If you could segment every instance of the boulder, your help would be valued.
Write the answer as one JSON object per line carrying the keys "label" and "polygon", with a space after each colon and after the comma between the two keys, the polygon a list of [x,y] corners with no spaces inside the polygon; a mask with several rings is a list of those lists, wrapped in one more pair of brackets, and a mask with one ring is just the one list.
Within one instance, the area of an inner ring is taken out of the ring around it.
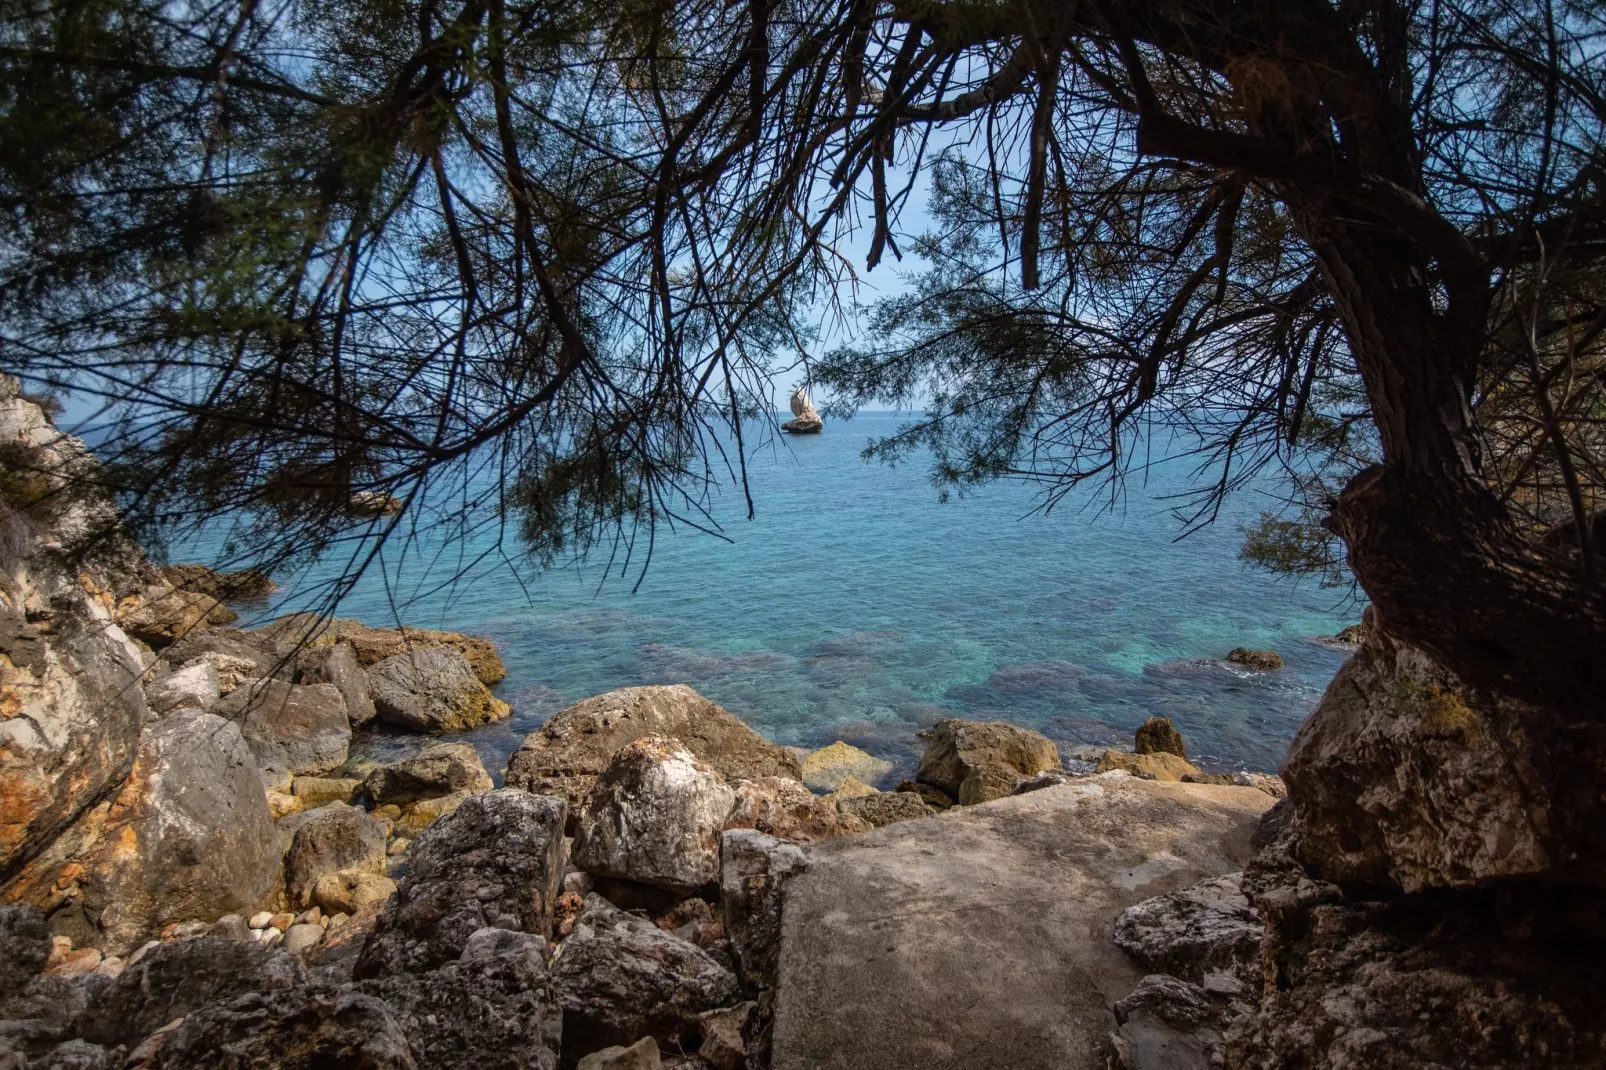
{"label": "boulder", "polygon": [[393,819],[394,831],[397,836],[414,837],[425,830],[442,817],[455,811],[466,799],[479,792],[460,791],[453,794],[416,800],[399,807],[400,813]]}
{"label": "boulder", "polygon": [[954,798],[943,790],[931,785],[912,780],[904,780],[899,783],[894,791],[912,793],[917,795],[932,809],[940,812],[956,805]]}
{"label": "boulder", "polygon": [[1293,742],[1282,775],[1297,814],[1296,853],[1321,880],[1397,887],[1411,893],[1432,888],[1482,885],[1501,879],[1547,875],[1598,886],[1606,884],[1606,800],[1597,789],[1606,766],[1606,746],[1587,734],[1559,726],[1552,714],[1472,689],[1417,648],[1376,635],[1340,669]]}
{"label": "boulder", "polygon": [[850,775],[844,778],[836,788],[823,797],[836,804],[845,800],[865,797],[879,793],[878,789]]}
{"label": "boulder", "polygon": [[181,708],[190,708],[205,711],[216,705],[221,695],[218,673],[214,665],[202,658],[197,658],[145,687],[146,700],[153,714],[163,715]]}
{"label": "boulder", "polygon": [[224,601],[260,599],[277,589],[277,584],[257,568],[223,572],[200,564],[175,564],[161,567],[158,571],[166,582],[176,588]]}
{"label": "boulder", "polygon": [[322,876],[342,872],[365,872],[382,876],[385,865],[387,831],[383,822],[361,809],[338,803],[297,815],[290,847],[285,857],[285,882],[287,895],[295,906],[303,908],[313,903],[313,890]]}
{"label": "boulder", "polygon": [[332,916],[340,914],[355,915],[371,904],[384,904],[397,890],[397,883],[388,877],[370,870],[345,870],[321,875],[313,886],[311,896],[313,902],[326,913]]}
{"label": "boulder", "polygon": [[33,978],[42,972],[52,950],[51,935],[42,913],[34,905],[19,903],[0,906],[0,1000],[8,999],[22,991]]}
{"label": "boulder", "polygon": [[403,805],[423,799],[439,797],[461,792],[476,793],[492,790],[494,785],[473,746],[466,743],[447,743],[435,745],[405,759],[376,767],[368,773],[363,786],[374,805],[392,804]]}
{"label": "boulder", "polygon": [[715,770],[695,759],[677,740],[645,737],[621,747],[593,787],[589,807],[577,825],[572,851],[573,865],[596,876],[622,878],[686,893],[718,880],[720,834],[736,795]]}
{"label": "boulder", "polygon": [[192,632],[203,630],[210,624],[227,624],[236,619],[236,615],[214,597],[178,589],[164,584],[149,586],[120,600],[116,610],[116,620],[126,634],[156,649],[168,647]]}
{"label": "boulder", "polygon": [[840,801],[836,804],[843,814],[857,819],[872,827],[880,827],[894,823],[928,816],[935,812],[918,794],[911,792],[888,792]]}
{"label": "boulder", "polygon": [[75,1033],[105,1046],[132,1045],[165,1024],[216,1001],[231,999],[243,993],[282,990],[304,983],[307,972],[294,957],[281,950],[268,949],[252,943],[204,935],[194,939],[158,944],[136,957],[113,983],[76,1018]]}
{"label": "boulder", "polygon": [[254,910],[280,881],[282,851],[252,754],[237,726],[213,714],[183,709],[147,727],[134,767],[118,792],[89,813],[20,874],[6,894],[52,911],[52,928],[71,934],[77,942],[120,955],[159,933],[168,923]]}
{"label": "boulder", "polygon": [[1186,760],[1188,756],[1185,742],[1182,735],[1169,718],[1156,716],[1148,718],[1135,732],[1135,752],[1140,755],[1154,753],[1169,753]]}
{"label": "boulder", "polygon": [[219,701],[217,713],[239,724],[269,785],[288,784],[294,775],[324,773],[345,763],[352,733],[340,690],[328,684],[298,686],[273,678],[249,682]]}
{"label": "boulder", "polygon": [[47,631],[28,619],[21,604],[0,597],[0,792],[0,899],[18,898],[7,886],[24,864],[125,779],[134,761],[148,710],[138,680],[144,669],[138,648],[111,621],[105,607],[77,589],[64,595]]}
{"label": "boulder", "polygon": [[[351,1067],[366,1070],[423,1070],[398,1015],[383,1001],[350,988],[301,987],[249,993],[198,1009],[132,1054],[130,1062],[160,1070],[316,1070],[332,1067]],[[134,1061],[147,1049],[149,1062]]]}
{"label": "boulder", "polygon": [[546,941],[537,935],[487,927],[472,934],[458,959],[426,973],[405,974],[363,981],[354,990],[379,998],[398,1018],[419,1067],[434,1070],[557,1070],[563,1023],[562,1009],[546,963]]}
{"label": "boulder", "polygon": [[850,776],[866,783],[872,783],[884,776],[894,767],[892,763],[878,758],[839,740],[826,747],[808,754],[802,761],[802,781],[812,789],[825,792],[835,791]]}
{"label": "boulder", "polygon": [[1119,770],[1138,776],[1161,781],[1176,782],[1187,776],[1197,776],[1200,771],[1187,760],[1169,752],[1161,751],[1137,754],[1112,749],[1107,751],[1095,768],[1096,774]]}
{"label": "boulder", "polygon": [[1132,993],[1112,1005],[1118,1028],[1110,1037],[1115,1070],[1209,1070],[1217,1064],[1213,1060],[1221,1043],[1225,1014],[1198,985],[1162,974],[1144,976]]}
{"label": "boulder", "polygon": [[373,720],[376,710],[371,696],[367,674],[359,664],[352,647],[347,642],[304,649],[298,653],[296,662],[297,682],[302,684],[327,683],[339,690],[345,701],[349,720],[353,727],[359,727]]}
{"label": "boulder", "polygon": [[333,802],[352,804],[364,782],[354,778],[329,778],[305,776],[296,776],[292,783],[292,791],[304,809],[316,809]]}
{"label": "boulder", "polygon": [[90,973],[71,977],[47,974],[34,977],[21,992],[8,999],[0,1000],[0,1066],[10,1070],[38,1065],[31,1060],[38,1059],[75,1034],[75,1021],[113,979],[101,973]]}
{"label": "boulder", "polygon": [[480,681],[488,685],[500,682],[507,674],[493,642],[489,638],[453,632],[402,627],[391,629],[371,627],[356,620],[324,617],[310,613],[297,613],[279,619],[259,630],[265,635],[299,644],[310,643],[315,646],[345,644],[351,646],[360,667],[367,668],[396,655],[419,649],[442,647],[458,651],[466,658]]}
{"label": "boulder", "polygon": [[917,780],[935,786],[966,805],[1007,797],[1022,778],[1062,767],[1056,744],[1036,732],[1001,722],[978,722],[953,719],[941,721],[921,735],[928,741],[917,771]]}
{"label": "boulder", "polygon": [[551,969],[564,1009],[564,1043],[566,1059],[652,1035],[661,1045],[672,1047],[696,1035],[699,1015],[728,1005],[736,1000],[738,988],[735,976],[696,945],[619,910],[594,893],[588,897],[571,936],[562,944]]}
{"label": "boulder", "polygon": [[800,386],[790,397],[789,403],[794,419],[784,422],[781,426],[784,432],[795,434],[817,434],[823,430],[823,421],[813,406],[805,388]]}
{"label": "boulder", "polygon": [[757,1004],[750,1001],[733,1007],[705,1013],[697,1020],[701,1039],[697,1054],[714,1070],[747,1070],[748,1056],[745,1034]]}
{"label": "boulder", "polygon": [[170,665],[178,666],[199,658],[213,664],[219,674],[220,689],[226,696],[246,680],[273,676],[290,682],[294,674],[295,649],[292,645],[275,642],[269,637],[232,628],[210,628],[191,634],[163,651],[162,658]]}
{"label": "boulder", "polygon": [[34,1064],[40,1070],[111,1070],[118,1065],[111,1052],[101,1046],[79,1039],[72,1039],[64,1042],[53,1049],[40,1061]]}
{"label": "boulder", "polygon": [[1285,663],[1279,654],[1274,651],[1245,648],[1240,647],[1232,650],[1227,656],[1227,662],[1256,671],[1276,671],[1285,668]]}
{"label": "boulder", "polygon": [[550,936],[552,914],[562,881],[564,802],[509,788],[469,797],[456,811],[436,822],[413,842],[407,871],[356,965],[355,977],[368,977],[428,969],[458,957],[472,933],[489,926]]}
{"label": "boulder", "polygon": [[1207,973],[1228,972],[1255,991],[1260,986],[1259,955],[1264,925],[1242,889],[1242,874],[1236,873],[1206,880],[1172,893],[1148,899],[1122,911],[1116,919],[1114,941],[1151,971],[1174,975],[1195,984],[1203,984]]}
{"label": "boulder", "polygon": [[732,808],[723,823],[723,829],[754,829],[779,838],[799,843],[810,843],[829,838],[868,830],[870,825],[849,811],[841,810],[833,800],[815,795],[799,781],[780,776],[738,781]]}
{"label": "boulder", "polygon": [[721,904],[724,927],[731,942],[739,975],[750,989],[772,988],[774,984],[780,944],[782,894],[786,882],[809,868],[806,856],[799,846],[755,830],[730,830],[722,836]]}
{"label": "boulder", "polygon": [[369,685],[378,720],[392,726],[418,732],[460,731],[510,716],[511,706],[494,697],[474,673],[463,655],[447,647],[419,648],[387,658],[368,669]]}
{"label": "boulder", "polygon": [[584,1056],[577,1065],[577,1070],[660,1070],[662,1064],[657,1043],[652,1037],[645,1037],[630,1046],[611,1046]]}
{"label": "boulder", "polygon": [[640,738],[653,736],[677,739],[700,762],[714,769],[729,782],[771,776],[802,779],[798,761],[789,751],[763,738],[725,710],[685,685],[626,688],[583,700],[555,714],[542,727],[529,734],[508,761],[506,784],[542,794],[561,795],[578,813],[597,778],[622,746]]}
{"label": "boulder", "polygon": [[295,923],[285,930],[282,942],[277,946],[288,954],[299,955],[312,948],[322,941],[324,934],[323,926],[315,923]]}

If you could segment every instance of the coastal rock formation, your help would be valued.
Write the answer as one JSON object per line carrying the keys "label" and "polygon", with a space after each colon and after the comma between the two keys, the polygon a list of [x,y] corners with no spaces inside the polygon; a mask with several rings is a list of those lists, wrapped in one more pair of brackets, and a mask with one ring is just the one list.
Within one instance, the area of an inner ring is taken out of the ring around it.
{"label": "coastal rock formation", "polygon": [[802,780],[809,788],[826,792],[836,791],[849,776],[871,785],[892,770],[893,763],[878,758],[839,740],[826,747],[808,754],[802,761]]}
{"label": "coastal rock formation", "polygon": [[592,789],[588,808],[577,824],[572,852],[574,865],[594,875],[631,880],[687,893],[719,879],[720,834],[736,795],[715,770],[698,761],[675,740],[648,737],[631,742],[617,752]]}
{"label": "coastal rock formation", "polygon": [[360,1067],[364,1070],[420,1070],[400,1020],[384,1002],[348,988],[305,987],[248,993],[226,1002],[208,1005],[175,1023],[172,1029],[149,1038],[133,1055],[144,1053],[151,1070],[212,1070],[224,1066],[246,1070],[313,1070],[334,1066]]}
{"label": "coastal rock formation", "polygon": [[721,891],[722,916],[742,981],[752,990],[773,988],[780,942],[782,898],[787,881],[806,870],[809,864],[801,847],[758,831],[741,829],[725,832],[720,850],[722,858]]}
{"label": "coastal rock formation", "polygon": [[1185,777],[1198,774],[1199,770],[1184,758],[1170,752],[1161,751],[1139,754],[1110,749],[1106,751],[1095,767],[1095,772],[1104,773],[1113,770],[1120,770],[1136,775],[1164,781],[1180,781]]}
{"label": "coastal rock formation", "polygon": [[416,650],[443,647],[455,650],[466,658],[478,679],[488,686],[505,678],[507,672],[490,638],[454,632],[409,628],[377,628],[352,619],[324,617],[313,613],[297,613],[280,618],[258,630],[263,635],[276,640],[317,647],[344,643],[351,646],[360,667],[369,668],[391,657]]}
{"label": "coastal rock formation", "polygon": [[347,643],[336,643],[331,645],[313,647],[299,652],[296,660],[297,682],[301,684],[326,683],[334,686],[341,694],[345,701],[348,719],[352,727],[362,727],[374,718],[375,710],[366,673],[359,664],[352,646]]}
{"label": "coastal rock formation", "polygon": [[8,999],[23,990],[31,979],[42,971],[52,951],[51,935],[42,913],[29,903],[0,906],[0,1000]]}
{"label": "coastal rock formation", "polygon": [[1208,1070],[1217,1064],[1214,1058],[1221,1043],[1226,1015],[1201,986],[1164,974],[1144,976],[1132,993],[1115,1003],[1112,1008],[1118,1027],[1110,1036],[1114,1070]]}
{"label": "coastal rock formation", "polygon": [[1583,734],[1551,728],[1544,737],[1529,733],[1545,719],[1531,716],[1520,704],[1479,695],[1415,648],[1377,636],[1341,668],[1292,744],[1283,774],[1297,813],[1297,855],[1323,880],[1395,886],[1406,891],[1482,884],[1499,878],[1573,872],[1573,879],[1606,884],[1606,804],[1593,786],[1606,765],[1606,742],[1589,743]]}
{"label": "coastal rock formation", "polygon": [[1226,660],[1230,663],[1256,671],[1276,671],[1285,667],[1285,661],[1274,651],[1239,647],[1229,652]]}
{"label": "coastal rock formation", "polygon": [[1242,889],[1242,874],[1234,873],[1200,882],[1176,892],[1149,899],[1126,909],[1116,918],[1114,942],[1152,971],[1170,974],[1196,984],[1203,984],[1207,973],[1222,972],[1234,975],[1247,986],[1259,986],[1259,953],[1264,926]]}
{"label": "coastal rock formation", "polygon": [[385,658],[367,670],[369,686],[378,719],[395,727],[420,732],[460,731],[510,716],[510,705],[494,697],[474,673],[465,656],[448,647],[421,647]]}
{"label": "coastal rock formation", "polygon": [[795,434],[818,434],[823,428],[823,421],[813,406],[805,388],[799,386],[790,397],[789,406],[794,418],[782,424],[782,431]]}
{"label": "coastal rock formation", "polygon": [[476,930],[491,927],[550,936],[553,909],[562,884],[564,802],[511,788],[468,797],[456,811],[436,822],[413,843],[407,872],[357,962],[355,976],[362,978],[429,969],[456,958]]}
{"label": "coastal rock formation", "polygon": [[253,569],[225,572],[198,564],[174,564],[158,568],[159,575],[174,588],[208,596],[221,601],[247,600],[265,597],[277,588],[277,584],[263,572]]}
{"label": "coastal rock formation", "polygon": [[716,770],[727,782],[771,776],[802,779],[798,761],[789,751],[759,735],[733,715],[685,685],[624,688],[583,700],[562,710],[529,735],[509,759],[505,781],[508,786],[563,797],[576,811],[582,809],[595,781],[618,750],[631,741],[650,736],[675,739],[699,761]]}
{"label": "coastal rock formation", "polygon": [[254,760],[237,726],[215,715],[184,709],[148,726],[141,740],[136,763],[116,794],[83,817],[5,887],[5,897],[37,904],[52,914],[53,929],[70,934],[76,943],[120,954],[137,947],[172,922],[253,910],[280,880],[281,850]]}
{"label": "coastal rock formation", "polygon": [[647,921],[630,916],[595,894],[587,896],[572,934],[563,943],[551,970],[564,1010],[564,1046],[566,1055],[581,1055],[612,1045],[625,1045],[649,1034],[667,1048],[696,1036],[699,1015],[735,1003],[739,993],[735,976],[701,949]]}
{"label": "coastal rock formation", "polygon": [[928,741],[917,771],[917,780],[941,790],[965,806],[1009,796],[1020,779],[1062,767],[1057,746],[1039,733],[1002,722],[978,722],[954,719],[941,721],[921,735]]}
{"label": "coastal rock formation", "polygon": [[237,629],[213,627],[187,636],[162,652],[162,660],[171,666],[180,666],[197,659],[206,660],[218,671],[221,694],[228,695],[248,680],[273,677],[291,683],[294,676],[294,646],[276,642],[262,635]]}
{"label": "coastal rock formation", "polygon": [[742,780],[737,783],[734,800],[723,823],[723,829],[754,829],[795,843],[807,843],[867,830],[871,825],[849,812],[841,810],[835,800],[814,795],[800,782],[782,777],[764,777],[753,780]]}
{"label": "coastal rock formation", "polygon": [[199,658],[176,669],[157,680],[147,684],[144,689],[147,702],[152,713],[159,716],[181,708],[190,708],[206,712],[216,705],[221,695],[219,679],[216,668],[210,662]]}
{"label": "coastal rock formation", "polygon": [[213,624],[228,624],[238,617],[214,597],[163,585],[150,585],[118,601],[116,609],[116,620],[126,634],[157,649],[165,648],[194,631],[202,630]]}
{"label": "coastal rock formation", "polygon": [[376,767],[370,771],[362,785],[373,805],[395,804],[401,805],[460,792],[477,793],[492,790],[494,785],[474,748],[468,743],[437,744],[405,759]]}
{"label": "coastal rock formation", "polygon": [[1168,753],[1186,760],[1188,756],[1185,742],[1181,733],[1168,717],[1150,717],[1136,730],[1134,751],[1138,754]]}
{"label": "coastal rock formation", "polygon": [[305,776],[297,776],[292,783],[292,793],[307,811],[335,802],[350,804],[355,801],[358,791],[363,788],[364,781],[353,778],[332,778]]}
{"label": "coastal rock formation", "polygon": [[368,873],[383,875],[386,855],[386,830],[383,822],[361,809],[336,802],[286,818],[279,827],[291,830],[291,845],[285,856],[285,878],[286,892],[294,908],[305,908],[313,903],[314,889],[325,875]]}
{"label": "coastal rock formation", "polygon": [[935,812],[918,794],[911,792],[884,792],[852,799],[841,800],[836,804],[843,815],[856,818],[871,827],[881,827],[888,824],[925,817]]}
{"label": "coastal rock formation", "polygon": [[239,725],[268,786],[286,787],[296,775],[324,773],[345,763],[352,733],[342,693],[331,684],[293,685],[281,679],[269,678],[245,682],[218,703],[216,713]]}

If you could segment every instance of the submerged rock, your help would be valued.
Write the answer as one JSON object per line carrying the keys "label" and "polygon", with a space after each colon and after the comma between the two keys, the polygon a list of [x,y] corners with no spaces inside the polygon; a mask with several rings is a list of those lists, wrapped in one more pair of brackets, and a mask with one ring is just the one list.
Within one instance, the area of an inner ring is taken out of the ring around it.
{"label": "submerged rock", "polygon": [[922,734],[928,741],[917,772],[917,780],[940,788],[964,806],[1009,796],[1020,779],[1061,767],[1059,752],[1054,743],[1039,733],[1002,722],[979,722],[956,719],[941,721]]}
{"label": "submerged rock", "polygon": [[562,881],[564,802],[509,788],[469,797],[456,811],[436,822],[413,842],[407,873],[399,883],[397,893],[383,913],[356,966],[355,976],[361,978],[428,969],[458,957],[472,933],[488,926],[550,937],[552,916]]}
{"label": "submerged rock", "polygon": [[810,788],[825,792],[836,791],[847,778],[852,777],[866,783],[872,783],[891,771],[893,763],[878,758],[839,740],[830,745],[807,755],[802,762],[802,780]]}
{"label": "submerged rock", "polygon": [[696,945],[619,910],[595,894],[588,896],[571,936],[561,945],[551,971],[564,1008],[564,1045],[566,1056],[579,1056],[610,1045],[623,1045],[647,1035],[670,1047],[696,1035],[698,1016],[736,1001],[739,987],[733,974]]}
{"label": "submerged rock", "polygon": [[512,707],[492,695],[460,652],[444,647],[428,647],[397,654],[372,666],[368,671],[369,686],[378,719],[392,726],[418,732],[460,731],[509,717]]}
{"label": "submerged rock", "polygon": [[636,739],[653,736],[675,739],[698,760],[714,769],[729,782],[771,776],[802,779],[797,759],[786,749],[763,738],[725,710],[685,685],[625,688],[583,700],[555,714],[540,728],[528,735],[509,760],[505,783],[537,793],[563,796],[576,811],[582,809],[593,784],[620,748]]}
{"label": "submerged rock", "polygon": [[1239,647],[1229,652],[1226,660],[1230,663],[1256,671],[1274,671],[1284,669],[1285,663],[1281,656],[1274,651]]}
{"label": "submerged rock", "polygon": [[698,761],[676,740],[645,737],[621,747],[593,787],[588,809],[578,823],[572,850],[573,864],[596,876],[622,878],[686,893],[718,880],[720,834],[736,796],[716,771]]}

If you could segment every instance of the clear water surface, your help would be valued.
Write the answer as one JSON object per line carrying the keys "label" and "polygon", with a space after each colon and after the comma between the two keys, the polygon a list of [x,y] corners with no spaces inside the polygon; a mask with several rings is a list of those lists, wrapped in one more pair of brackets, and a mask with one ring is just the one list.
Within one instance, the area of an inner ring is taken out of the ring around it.
{"label": "clear water surface", "polygon": [[[1063,744],[1129,741],[1131,731],[1150,714],[1168,715],[1181,727],[1199,764],[1214,769],[1276,769],[1293,734],[1346,654],[1317,642],[1357,617],[1339,594],[1252,571],[1237,561],[1238,524],[1266,506],[1267,498],[1241,493],[1214,526],[1182,540],[1165,496],[1183,487],[1187,464],[1162,465],[1142,484],[1130,482],[1120,512],[1065,505],[1050,514],[1033,513],[1034,488],[1002,483],[942,504],[921,462],[893,468],[860,459],[867,439],[894,431],[903,417],[869,413],[764,451],[751,471],[758,518],[747,522],[738,492],[727,492],[715,512],[733,543],[690,530],[660,531],[651,568],[634,594],[634,577],[602,581],[601,565],[486,572],[437,592],[445,564],[415,552],[389,582],[367,575],[339,612],[381,626],[396,623],[395,600],[407,601],[404,623],[486,634],[498,643],[509,674],[495,690],[515,708],[512,720],[469,734],[496,774],[524,734],[571,701],[627,685],[687,682],[781,744],[815,747],[841,739],[896,762],[893,778],[911,771],[922,747],[915,733],[944,717],[1001,719],[1033,727]],[[243,625],[306,605],[309,585],[330,575],[327,563],[291,578],[268,604],[249,608]],[[1288,663],[1285,671],[1255,675],[1220,661],[1236,645],[1276,649]],[[174,550],[174,559],[208,561],[206,539]],[[369,751],[405,744],[369,737]]]}

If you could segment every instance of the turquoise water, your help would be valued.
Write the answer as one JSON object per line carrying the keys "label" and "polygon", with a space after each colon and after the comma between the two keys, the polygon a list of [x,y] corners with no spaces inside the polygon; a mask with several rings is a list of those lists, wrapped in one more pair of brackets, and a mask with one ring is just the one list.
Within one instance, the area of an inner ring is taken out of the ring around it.
{"label": "turquoise water", "polygon": [[[714,510],[732,543],[690,530],[660,531],[651,567],[634,594],[634,577],[604,580],[600,564],[555,570],[483,568],[450,590],[436,590],[448,565],[415,551],[384,580],[368,575],[339,611],[376,625],[395,624],[397,600],[406,624],[487,634],[498,643],[510,675],[495,690],[515,707],[512,722],[471,734],[497,773],[522,735],[569,702],[613,688],[649,683],[688,682],[779,743],[812,747],[842,739],[912,769],[921,748],[916,732],[944,717],[1003,719],[1039,729],[1062,744],[1129,741],[1132,728],[1154,713],[1174,719],[1207,769],[1272,769],[1345,654],[1315,642],[1357,617],[1336,593],[1251,571],[1238,563],[1236,526],[1269,502],[1249,492],[1230,503],[1218,524],[1179,542],[1180,526],[1160,497],[1182,488],[1186,465],[1162,465],[1144,484],[1131,483],[1119,512],[1073,507],[1035,515],[1032,487],[1000,484],[943,504],[920,463],[891,468],[859,458],[867,439],[895,430],[901,420],[889,414],[864,414],[815,436],[784,440],[757,458],[752,473],[758,518],[747,522],[739,492],[728,492]],[[328,567],[280,578],[286,588],[244,622],[301,607]],[[1235,645],[1276,649],[1289,663],[1284,672],[1249,675],[1218,661]],[[199,543],[174,558],[207,560]]]}

